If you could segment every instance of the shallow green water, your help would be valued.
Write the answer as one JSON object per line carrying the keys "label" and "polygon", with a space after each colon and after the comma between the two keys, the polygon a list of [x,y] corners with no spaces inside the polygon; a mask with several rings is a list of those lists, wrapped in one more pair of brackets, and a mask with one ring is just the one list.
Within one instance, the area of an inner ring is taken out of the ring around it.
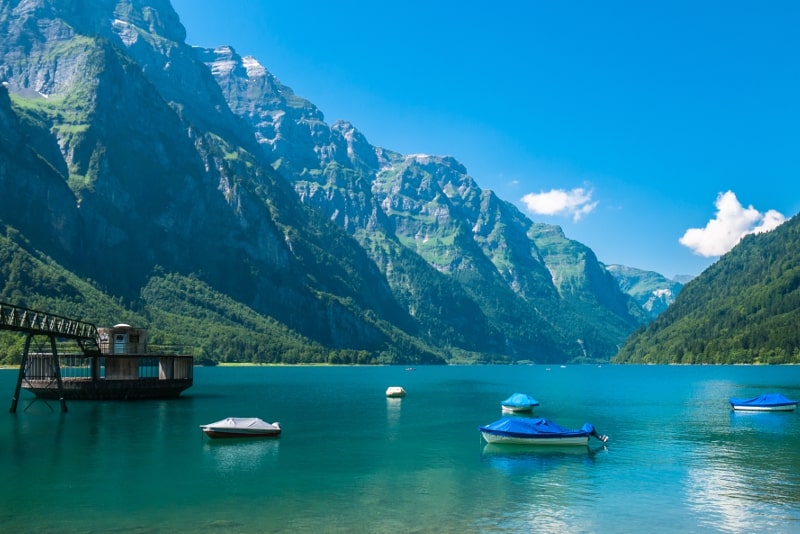
{"label": "shallow green water", "polygon": [[[533,366],[421,367],[411,373],[400,367],[315,367],[195,368],[195,385],[178,400],[135,402],[69,402],[69,413],[61,414],[57,402],[36,401],[26,392],[15,415],[0,411],[0,524],[6,532],[193,532],[203,530],[231,532],[800,532],[800,419],[798,413],[732,413],[726,399],[779,391],[791,398],[800,398],[800,367],[682,367],[606,366]],[[606,447],[595,441],[588,448],[534,450],[511,446],[491,448],[481,441],[477,427],[501,418],[500,401],[515,391],[529,393],[542,403],[534,413],[574,429],[589,421],[611,438]],[[281,422],[283,434],[278,440],[208,440],[198,426],[229,416],[255,417]],[[0,370],[0,391],[6,391],[9,407],[17,371]],[[409,393],[404,399],[387,399],[383,393],[389,385],[402,385]]]}

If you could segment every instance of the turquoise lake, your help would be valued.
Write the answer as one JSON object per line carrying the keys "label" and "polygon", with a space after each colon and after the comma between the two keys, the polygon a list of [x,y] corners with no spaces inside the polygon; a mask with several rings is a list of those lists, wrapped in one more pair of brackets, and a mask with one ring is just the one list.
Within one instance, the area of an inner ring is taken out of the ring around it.
{"label": "turquoise lake", "polygon": [[[243,367],[195,368],[195,384],[178,399],[165,401],[68,401],[68,413],[60,413],[58,402],[37,400],[24,391],[16,414],[8,413],[18,371],[0,369],[0,390],[6,393],[7,406],[0,406],[0,523],[4,532],[583,532],[800,532],[800,415],[796,413],[733,413],[726,399],[779,391],[792,399],[800,398],[800,366],[534,366],[422,367],[410,372],[401,367]],[[477,427],[502,418],[500,402],[514,392],[529,393],[541,403],[533,414],[574,429],[589,421],[610,438],[606,445],[592,439],[589,447],[549,448],[485,445]],[[282,437],[262,440],[209,440],[198,426],[234,415],[281,422]],[[386,399],[387,386],[404,386],[406,398]]]}

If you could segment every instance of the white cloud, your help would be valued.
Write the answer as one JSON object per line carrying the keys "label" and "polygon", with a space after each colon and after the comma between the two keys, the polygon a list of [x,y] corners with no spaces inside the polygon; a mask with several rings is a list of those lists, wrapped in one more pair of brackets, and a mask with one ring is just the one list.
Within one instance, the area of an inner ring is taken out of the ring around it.
{"label": "white cloud", "polygon": [[536,194],[530,193],[523,196],[521,200],[526,206],[529,212],[540,215],[570,215],[576,222],[595,209],[598,203],[597,201],[592,201],[592,192],[581,188],[576,188],[569,191],[557,189]]}
{"label": "white cloud", "polygon": [[753,233],[757,234],[770,231],[772,230],[786,221],[786,216],[775,210],[768,210],[763,217],[760,225],[753,229]]}
{"label": "white cloud", "polygon": [[709,221],[704,228],[689,228],[679,240],[680,243],[690,249],[696,254],[706,257],[720,256],[726,253],[736,245],[745,235],[770,231],[784,222],[786,218],[780,213],[774,210],[770,210],[762,214],[752,206],[744,208],[731,190],[718,195],[715,204],[717,210],[715,218]]}

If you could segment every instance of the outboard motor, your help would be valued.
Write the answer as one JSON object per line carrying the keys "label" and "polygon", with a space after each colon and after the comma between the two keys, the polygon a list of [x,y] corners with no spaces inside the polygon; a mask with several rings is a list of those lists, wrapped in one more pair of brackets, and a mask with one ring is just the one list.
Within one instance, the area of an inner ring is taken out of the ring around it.
{"label": "outboard motor", "polygon": [[594,437],[605,444],[608,440],[608,436],[598,434],[594,426],[590,423],[585,423],[582,428],[582,430],[589,433],[589,435]]}

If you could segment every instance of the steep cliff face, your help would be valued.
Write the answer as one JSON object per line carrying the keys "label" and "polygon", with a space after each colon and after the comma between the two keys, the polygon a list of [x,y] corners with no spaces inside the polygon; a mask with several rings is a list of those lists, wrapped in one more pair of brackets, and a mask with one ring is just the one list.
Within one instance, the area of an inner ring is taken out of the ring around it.
{"label": "steep cliff face", "polygon": [[[69,258],[81,249],[81,223],[75,198],[66,183],[66,166],[54,156],[59,153],[55,141],[42,134],[38,125],[26,116],[19,117],[12,109],[10,98],[5,87],[0,86],[0,213],[0,217],[37,242],[46,245],[55,257],[63,259]],[[53,166],[51,160],[62,164]]]}
{"label": "steep cliff face", "polygon": [[[214,288],[324,344],[379,351],[385,348],[392,329],[413,328],[413,322],[394,300],[384,277],[353,239],[300,203],[288,182],[277,176],[259,149],[253,132],[226,104],[216,80],[182,40],[186,35],[168,1],[132,0],[80,2],[34,0],[23,2],[0,1],[0,76],[12,99],[3,90],[2,117],[9,126],[0,189],[15,192],[4,197],[0,220],[54,238],[61,248],[60,259],[83,276],[96,280],[111,293],[134,301],[156,267],[171,272],[198,273]],[[47,202],[49,216],[34,225],[19,210],[18,197],[29,203]],[[28,175],[15,171],[27,167]]]}

